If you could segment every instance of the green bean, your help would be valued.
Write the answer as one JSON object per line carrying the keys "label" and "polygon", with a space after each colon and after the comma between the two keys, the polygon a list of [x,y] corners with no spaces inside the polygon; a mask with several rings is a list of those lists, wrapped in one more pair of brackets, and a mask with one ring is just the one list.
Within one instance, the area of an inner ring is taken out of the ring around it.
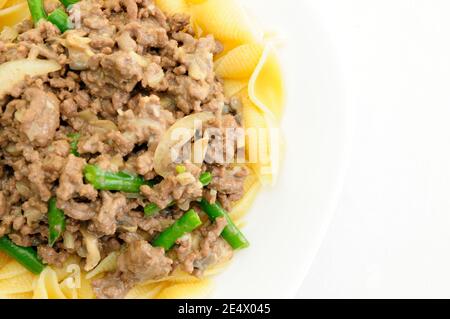
{"label": "green bean", "polygon": [[78,157],[80,156],[79,152],[78,151],[78,143],[81,136],[81,134],[79,133],[71,133],[67,135],[70,139],[70,153]]}
{"label": "green bean", "polygon": [[201,225],[202,223],[197,213],[192,209],[187,212],[171,226],[165,230],[154,240],[152,244],[157,247],[162,247],[167,251],[174,245],[176,241],[187,233],[191,232]]}
{"label": "green bean", "polygon": [[63,9],[59,8],[58,8],[48,15],[47,19],[56,26],[57,26],[59,30],[63,33],[68,30],[73,28],[72,24],[67,14]]}
{"label": "green bean", "polygon": [[47,15],[45,11],[43,1],[41,0],[27,0],[29,9],[32,19],[35,24],[39,22],[40,20],[48,18],[47,17]]}
{"label": "green bean", "polygon": [[78,0],[58,0],[67,8],[68,8],[74,4],[80,1]]}
{"label": "green bean", "polygon": [[57,208],[56,203],[56,198],[52,197],[48,203],[48,216],[49,234],[48,243],[51,248],[56,241],[60,238],[66,227],[65,215],[63,211]]}
{"label": "green bean", "polygon": [[144,207],[144,212],[145,216],[149,217],[153,216],[158,213],[161,209],[158,205],[154,203],[150,203],[150,204]]}
{"label": "green bean", "polygon": [[210,184],[212,180],[212,174],[209,172],[205,172],[200,175],[199,179],[203,186],[206,186]]}
{"label": "green bean", "polygon": [[95,189],[99,190],[120,191],[128,193],[139,193],[141,185],[155,186],[155,180],[151,181],[145,181],[143,177],[135,175],[130,174],[125,172],[119,172],[117,173],[105,171],[95,165],[86,165],[84,169],[84,176],[87,181],[94,186]]}
{"label": "green bean", "polygon": [[217,218],[221,217],[225,217],[228,225],[225,227],[221,235],[230,245],[235,250],[248,247],[249,243],[248,241],[242,233],[233,222],[226,211],[217,203],[215,204],[211,204],[205,199],[201,199],[200,205],[202,209],[209,217],[213,221]]}
{"label": "green bean", "polygon": [[6,236],[0,238],[0,250],[7,254],[9,256],[17,261],[30,271],[35,274],[40,274],[44,270],[45,266],[41,261],[37,255],[36,250],[30,247],[22,247],[16,245]]}

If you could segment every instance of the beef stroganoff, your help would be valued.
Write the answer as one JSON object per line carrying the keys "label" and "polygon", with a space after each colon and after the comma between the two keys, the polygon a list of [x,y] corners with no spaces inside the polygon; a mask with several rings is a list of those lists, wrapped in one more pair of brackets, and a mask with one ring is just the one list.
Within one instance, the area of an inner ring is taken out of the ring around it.
{"label": "beef stroganoff", "polygon": [[204,294],[209,288],[209,278],[221,271],[239,250],[249,248],[249,242],[241,229],[243,216],[249,209],[261,186],[274,183],[279,169],[280,137],[279,128],[284,100],[281,71],[272,45],[253,25],[237,2],[216,0],[80,0],[43,1],[0,0],[0,183],[0,298],[177,298]]}

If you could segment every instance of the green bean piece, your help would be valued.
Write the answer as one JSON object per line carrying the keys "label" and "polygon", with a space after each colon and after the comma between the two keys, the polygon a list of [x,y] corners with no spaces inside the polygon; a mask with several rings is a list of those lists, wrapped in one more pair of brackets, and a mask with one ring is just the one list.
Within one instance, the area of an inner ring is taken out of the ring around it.
{"label": "green bean piece", "polygon": [[200,175],[199,179],[203,186],[206,186],[210,184],[212,180],[212,174],[209,172],[205,172]]}
{"label": "green bean piece", "polygon": [[15,244],[6,236],[0,238],[0,250],[7,254],[9,256],[14,259],[21,264],[30,271],[35,274],[40,274],[44,270],[45,266],[41,261],[37,255],[36,250],[30,247],[25,247],[19,246]]}
{"label": "green bean piece", "polygon": [[150,203],[150,204],[144,207],[144,214],[146,217],[150,217],[156,215],[161,209],[158,205],[154,203]]}
{"label": "green bean piece", "polygon": [[78,151],[78,143],[81,136],[81,134],[79,133],[71,133],[67,135],[70,139],[70,153],[78,157],[80,156],[79,152]]}
{"label": "green bean piece", "polygon": [[145,181],[143,177],[135,175],[130,174],[125,172],[119,172],[117,173],[105,171],[95,165],[86,165],[84,169],[84,176],[87,181],[94,186],[95,189],[99,190],[120,191],[128,193],[139,193],[142,185],[154,186],[157,181]]}
{"label": "green bean piece", "polygon": [[238,228],[231,219],[228,214],[218,203],[211,204],[205,199],[201,199],[200,205],[202,209],[209,217],[213,222],[217,218],[221,217],[225,217],[227,221],[228,225],[224,229],[221,235],[230,245],[234,250],[245,248],[249,246],[249,242]]}
{"label": "green bean piece", "polygon": [[78,0],[58,0],[67,8],[68,8],[74,4],[75,4],[80,1]]}
{"label": "green bean piece", "polygon": [[29,9],[32,19],[35,24],[39,22],[40,20],[48,18],[47,17],[47,15],[45,11],[43,1],[41,0],[27,0]]}
{"label": "green bean piece", "polygon": [[58,8],[48,15],[47,19],[56,26],[57,26],[59,30],[63,33],[68,30],[73,28],[72,24],[67,14],[63,9],[59,8]]}
{"label": "green bean piece", "polygon": [[61,237],[66,228],[66,224],[65,215],[63,211],[57,208],[56,203],[56,197],[52,197],[48,203],[48,216],[49,234],[48,243],[51,248],[57,240]]}
{"label": "green bean piece", "polygon": [[186,234],[191,232],[200,226],[202,222],[198,214],[192,209],[187,212],[171,226],[165,230],[154,240],[152,244],[157,247],[162,247],[167,251],[174,245],[177,240]]}

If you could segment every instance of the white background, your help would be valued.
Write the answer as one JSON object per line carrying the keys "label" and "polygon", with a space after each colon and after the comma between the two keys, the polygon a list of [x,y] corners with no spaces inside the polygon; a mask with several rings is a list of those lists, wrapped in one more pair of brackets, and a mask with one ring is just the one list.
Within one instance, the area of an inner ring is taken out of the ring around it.
{"label": "white background", "polygon": [[346,100],[351,111],[352,151],[349,160],[347,174],[337,210],[320,249],[297,296],[302,298],[429,297],[450,297],[450,68],[450,0],[278,0],[274,9],[272,1],[260,1],[259,13],[271,23],[290,28],[291,40],[295,42],[295,27],[304,27],[298,20],[306,10],[323,29],[330,41],[330,48],[342,73],[341,84],[345,88]]}
{"label": "white background", "polygon": [[378,297],[450,297],[450,72],[450,1],[428,0],[313,0],[301,1],[310,7],[332,39],[340,65],[344,70],[348,101],[353,111],[353,149],[343,192],[335,216],[319,252],[299,292],[297,297],[349,297],[353,298]]}

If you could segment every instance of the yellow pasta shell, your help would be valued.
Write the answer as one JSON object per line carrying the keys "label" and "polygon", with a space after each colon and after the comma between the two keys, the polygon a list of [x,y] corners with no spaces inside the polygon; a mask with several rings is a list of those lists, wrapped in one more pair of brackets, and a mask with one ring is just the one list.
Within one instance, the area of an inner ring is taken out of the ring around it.
{"label": "yellow pasta shell", "polygon": [[276,140],[277,136],[271,136],[278,132],[277,128],[273,120],[273,115],[270,113],[265,113],[252,102],[247,94],[241,94],[241,100],[243,105],[243,109],[242,113],[244,125],[246,129],[246,154],[249,162],[248,166],[253,170],[258,177],[262,185],[266,185],[273,184],[277,176],[279,168],[279,158],[278,150],[274,147],[279,146],[279,141]]}
{"label": "yellow pasta shell", "polygon": [[13,26],[19,23],[30,16],[28,6],[26,2],[22,2],[13,6],[0,10],[0,30],[4,28],[2,27],[9,26]]}
{"label": "yellow pasta shell", "polygon": [[33,290],[33,281],[35,280],[36,276],[29,272],[26,272],[18,276],[6,279],[0,280],[0,291],[5,294],[14,294],[18,293],[29,292]]}
{"label": "yellow pasta shell", "polygon": [[130,291],[125,298],[128,299],[152,299],[163,289],[168,285],[165,283],[157,283],[155,284],[151,284],[143,286],[136,286],[132,289]]}
{"label": "yellow pasta shell", "polygon": [[251,44],[246,44],[236,47],[221,58],[215,62],[215,71],[217,76],[226,79],[250,79],[262,56],[264,48],[261,44],[253,43]]}
{"label": "yellow pasta shell", "polygon": [[185,0],[185,2],[189,5],[195,4],[199,4],[208,1],[206,0]]}
{"label": "yellow pasta shell", "polygon": [[8,1],[9,0],[0,0],[0,9],[4,8],[6,4]]}
{"label": "yellow pasta shell", "polygon": [[46,267],[41,273],[35,284],[33,295],[33,299],[66,299],[66,297],[62,291],[58,281],[57,275],[55,271],[49,267]]}
{"label": "yellow pasta shell", "polygon": [[28,292],[9,294],[2,294],[0,291],[0,299],[31,299],[33,295],[32,292]]}
{"label": "yellow pasta shell", "polygon": [[200,282],[198,281],[202,280],[197,277],[191,275],[183,271],[178,268],[172,274],[169,280],[172,283],[187,283]]}
{"label": "yellow pasta shell", "polygon": [[[26,2],[26,0],[6,0],[4,6],[4,8],[6,8],[16,5],[20,3]],[[1,0],[0,1],[1,3]]]}
{"label": "yellow pasta shell", "polygon": [[75,284],[73,280],[73,278],[69,277],[70,278],[66,278],[62,283],[61,281],[60,286],[61,290],[67,299],[78,299],[78,292],[75,286]]}
{"label": "yellow pasta shell", "polygon": [[1,273],[1,268],[7,264],[7,263],[11,261],[11,258],[7,255],[2,252],[0,252],[0,271]]}
{"label": "yellow pasta shell", "polygon": [[192,283],[186,283],[171,285],[164,289],[156,295],[156,299],[175,299],[192,298],[196,298],[200,297],[205,296],[210,292],[211,286],[211,282],[205,279],[198,282]]}
{"label": "yellow pasta shell", "polygon": [[245,94],[241,100],[243,105],[243,115],[244,127],[247,129],[251,128],[254,129],[264,129],[268,127],[266,118],[264,113],[257,106],[252,103],[247,95]]}
{"label": "yellow pasta shell", "polygon": [[236,95],[240,92],[247,87],[248,83],[246,80],[241,80],[225,79],[223,85],[225,97],[230,98]]}
{"label": "yellow pasta shell", "polygon": [[9,261],[5,266],[0,269],[0,280],[5,279],[16,277],[28,272],[29,271],[20,264],[14,260]]}
{"label": "yellow pasta shell", "polygon": [[246,192],[250,190],[254,185],[255,183],[259,183],[259,181],[257,176],[250,168],[249,173],[249,174],[246,178],[244,184],[244,192]]}
{"label": "yellow pasta shell", "polygon": [[79,289],[78,288],[78,293],[79,299],[93,299],[94,297],[94,293],[91,285],[91,281],[85,278],[87,277],[85,275],[84,272],[81,276],[81,285]]}
{"label": "yellow pasta shell", "polygon": [[188,7],[185,1],[183,0],[156,0],[156,3],[159,8],[164,12],[170,15],[173,14],[179,13],[183,13],[188,11]]}
{"label": "yellow pasta shell", "polygon": [[249,96],[253,103],[263,110],[269,110],[275,117],[277,121],[281,121],[285,103],[284,82],[282,73],[282,69],[280,65],[274,49],[271,45],[267,45],[257,66],[249,82]]}
{"label": "yellow pasta shell", "polygon": [[191,10],[195,23],[202,29],[205,34],[213,34],[215,38],[221,41],[227,47],[227,43],[240,44],[252,42],[257,36],[254,31],[254,29],[250,22],[249,18],[238,2],[234,0],[207,0],[191,6]]}

